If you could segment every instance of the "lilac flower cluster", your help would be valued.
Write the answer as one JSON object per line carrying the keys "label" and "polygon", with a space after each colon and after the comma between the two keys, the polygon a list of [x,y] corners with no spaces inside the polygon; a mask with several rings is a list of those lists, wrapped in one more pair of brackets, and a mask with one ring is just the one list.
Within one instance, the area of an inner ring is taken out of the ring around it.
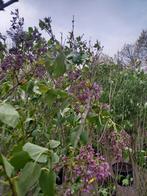
{"label": "lilac flower cluster", "polygon": [[69,89],[69,93],[73,94],[80,102],[84,104],[85,103],[89,100],[90,97],[92,101],[97,100],[100,98],[101,92],[102,90],[100,85],[95,82],[92,84],[88,82],[84,81],[78,81],[75,83],[73,83]]}
{"label": "lilac flower cluster", "polygon": [[82,191],[85,192],[90,192],[92,187],[93,182],[101,183],[105,180],[110,176],[110,170],[109,165],[104,158],[104,157],[99,154],[94,152],[94,150],[91,145],[88,145],[81,148],[79,154],[75,159],[75,165],[73,169],[73,175],[75,178],[80,177],[82,185]]}
{"label": "lilac flower cluster", "polygon": [[79,78],[81,74],[81,71],[80,70],[77,70],[73,71],[69,71],[68,74],[68,79],[71,81],[73,81]]}
{"label": "lilac flower cluster", "polygon": [[[64,176],[65,184],[69,184],[69,182],[73,184],[78,182],[80,183],[79,190],[81,192],[85,192],[92,193],[94,189],[93,188],[94,184],[101,185],[106,180],[110,177],[110,168],[108,163],[103,156],[98,153],[95,153],[94,148],[93,150],[92,145],[87,145],[80,148],[79,153],[76,157],[74,157],[71,165],[71,161],[70,158],[64,157],[63,161],[66,166],[65,177]],[[71,188],[67,187],[66,186],[65,196],[72,195],[73,190],[72,192]]]}
{"label": "lilac flower cluster", "polygon": [[[11,12],[12,17],[10,29],[7,32],[8,36],[10,37],[13,43],[13,47],[9,49],[9,53],[6,55],[1,64],[1,69],[6,71],[13,68],[17,70],[21,68],[22,68],[23,63],[25,58],[25,61],[32,64],[32,63],[36,64],[36,63],[40,58],[40,56],[44,55],[47,51],[48,50],[48,46],[47,41],[43,38],[42,38],[41,34],[37,28],[36,27],[32,28],[30,27],[29,26],[28,31],[24,31],[23,27],[24,25],[24,19],[19,16],[19,12],[17,8],[14,12]],[[41,66],[36,65],[36,70],[35,74],[41,76],[41,73],[43,76],[43,66],[41,69]]]}
{"label": "lilac flower cluster", "polygon": [[59,77],[54,81],[56,89],[57,88],[63,88],[65,81],[65,80],[64,76],[61,76]]}
{"label": "lilac flower cluster", "polygon": [[122,130],[119,132],[112,130],[114,131],[109,132],[109,134],[105,135],[105,136],[102,140],[102,142],[105,146],[107,143],[112,151],[113,155],[117,161],[121,161],[123,157],[123,150],[126,150],[124,149],[131,146],[131,138],[129,134],[124,130]]}
{"label": "lilac flower cluster", "polygon": [[45,77],[46,71],[45,67],[41,66],[43,65],[36,65],[35,69],[35,73],[34,74],[37,78],[42,79],[43,79],[44,75]]}
{"label": "lilac flower cluster", "polygon": [[22,66],[24,62],[25,59],[24,58],[22,54],[20,53],[16,54],[10,54],[7,56],[5,58],[1,64],[1,68],[3,71],[7,71],[9,69],[14,69],[19,70]]}
{"label": "lilac flower cluster", "polygon": [[110,105],[106,103],[102,103],[104,104],[101,104],[101,108],[105,110],[110,110]]}

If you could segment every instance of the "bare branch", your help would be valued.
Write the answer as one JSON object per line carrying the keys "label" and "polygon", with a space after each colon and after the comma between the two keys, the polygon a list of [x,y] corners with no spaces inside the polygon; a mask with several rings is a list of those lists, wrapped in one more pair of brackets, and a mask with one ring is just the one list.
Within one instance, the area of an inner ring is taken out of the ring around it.
{"label": "bare branch", "polygon": [[5,10],[3,9],[14,3],[20,1],[18,0],[9,0],[8,2],[4,3],[3,0],[0,0],[0,11]]}

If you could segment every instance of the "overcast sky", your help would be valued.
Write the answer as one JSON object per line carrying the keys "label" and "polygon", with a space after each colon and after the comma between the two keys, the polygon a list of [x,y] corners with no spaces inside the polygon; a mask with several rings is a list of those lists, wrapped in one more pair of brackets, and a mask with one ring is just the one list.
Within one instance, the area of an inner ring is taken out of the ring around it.
{"label": "overcast sky", "polygon": [[[124,43],[131,43],[135,41],[138,37],[140,33],[143,29],[147,29],[147,0],[19,0],[19,2],[14,4],[7,8],[6,8],[4,12],[0,11],[0,32],[4,33],[9,26],[10,16],[10,11],[18,8],[21,14],[24,18],[26,27],[30,26],[34,26],[38,24],[38,19],[48,16],[52,16],[52,26],[58,38],[61,31],[66,36],[71,29],[72,16],[75,15],[75,32],[80,35],[84,33],[86,39],[90,39],[93,41],[98,39],[104,47],[104,52],[112,56],[122,47]],[[8,0],[4,0],[5,2]]]}

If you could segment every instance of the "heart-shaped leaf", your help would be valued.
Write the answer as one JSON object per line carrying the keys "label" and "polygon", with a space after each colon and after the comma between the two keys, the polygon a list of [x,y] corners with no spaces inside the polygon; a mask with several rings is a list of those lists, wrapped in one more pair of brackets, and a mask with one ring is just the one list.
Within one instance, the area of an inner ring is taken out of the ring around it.
{"label": "heart-shaped leaf", "polygon": [[47,148],[42,147],[31,143],[27,143],[23,146],[23,150],[27,152],[32,159],[38,162],[43,163],[47,162],[48,155],[46,154],[49,152]]}

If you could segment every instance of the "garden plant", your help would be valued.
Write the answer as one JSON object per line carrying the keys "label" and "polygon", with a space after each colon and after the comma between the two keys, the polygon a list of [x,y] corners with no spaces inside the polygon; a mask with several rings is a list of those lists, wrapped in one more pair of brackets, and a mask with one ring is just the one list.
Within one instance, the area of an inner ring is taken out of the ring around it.
{"label": "garden plant", "polygon": [[[0,195],[5,196],[9,195],[16,196],[69,196],[74,195],[93,196],[126,195],[147,196],[147,79],[147,75],[140,67],[122,66],[113,60],[107,61],[103,58],[103,49],[98,41],[94,44],[88,42],[84,40],[83,36],[75,36],[74,27],[68,35],[65,42],[61,35],[61,40],[57,40],[51,25],[51,18],[45,18],[39,21],[39,27],[30,27],[24,31],[24,19],[19,15],[19,11],[15,10],[12,14],[11,26],[7,32],[7,36],[0,35],[0,152]],[[46,35],[45,39],[42,34]]]}

